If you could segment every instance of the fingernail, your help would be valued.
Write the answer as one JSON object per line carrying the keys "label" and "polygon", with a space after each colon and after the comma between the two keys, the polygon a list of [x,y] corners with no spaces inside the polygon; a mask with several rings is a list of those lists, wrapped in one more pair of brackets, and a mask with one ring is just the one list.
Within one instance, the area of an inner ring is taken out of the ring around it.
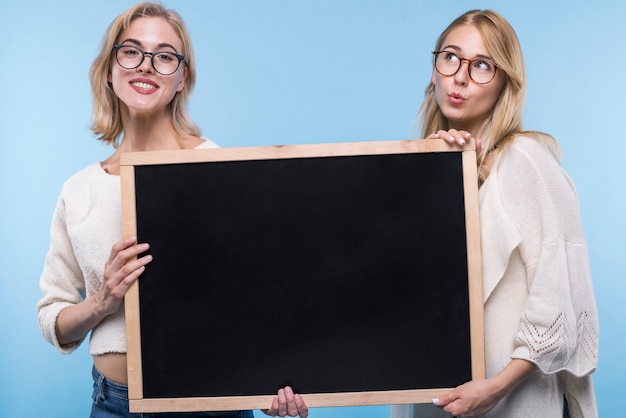
{"label": "fingernail", "polygon": [[460,144],[464,144],[465,142],[465,140],[461,138],[459,141]]}
{"label": "fingernail", "polygon": [[456,139],[452,136],[450,136],[449,139],[450,141],[454,141]]}
{"label": "fingernail", "polygon": [[438,399],[440,398],[433,398],[432,401],[433,404],[438,404],[440,400]]}

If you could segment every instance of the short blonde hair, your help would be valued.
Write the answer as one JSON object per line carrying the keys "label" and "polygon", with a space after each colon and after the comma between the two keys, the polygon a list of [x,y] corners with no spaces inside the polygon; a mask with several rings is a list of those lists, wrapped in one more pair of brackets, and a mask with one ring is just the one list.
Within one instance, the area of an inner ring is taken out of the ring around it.
{"label": "short blonde hair", "polygon": [[[509,22],[496,12],[491,10],[470,10],[457,18],[442,32],[436,42],[435,51],[440,50],[446,38],[453,29],[468,25],[475,27],[480,33],[491,56],[498,67],[498,71],[502,71],[505,76],[505,82],[491,114],[485,122],[479,132],[471,132],[474,137],[481,138],[482,144],[482,149],[478,159],[478,165],[482,167],[482,162],[488,153],[512,138],[517,134],[522,133],[522,116],[525,102],[526,88],[526,77],[522,51],[517,35]],[[426,137],[430,134],[442,129],[446,130],[450,128],[447,120],[441,111],[435,97],[435,85],[431,82],[426,89],[425,98],[419,113],[422,123],[422,137]],[[554,140],[546,134],[525,132],[548,142]],[[479,173],[482,183],[485,173]]]}
{"label": "short blonde hair", "polygon": [[182,44],[182,50],[178,52],[186,57],[187,76],[183,90],[175,95],[169,106],[171,120],[175,130],[180,134],[187,135],[200,136],[200,128],[192,121],[187,108],[187,104],[194,86],[196,77],[195,60],[191,40],[185,24],[178,13],[158,3],[150,2],[142,2],[134,5],[116,18],[109,26],[103,37],[99,54],[92,64],[90,71],[93,105],[91,130],[103,141],[117,148],[119,139],[123,132],[119,100],[107,78],[111,71],[112,55],[112,49],[122,32],[127,29],[134,20],[144,17],[160,17],[165,19],[172,27],[178,36]]}

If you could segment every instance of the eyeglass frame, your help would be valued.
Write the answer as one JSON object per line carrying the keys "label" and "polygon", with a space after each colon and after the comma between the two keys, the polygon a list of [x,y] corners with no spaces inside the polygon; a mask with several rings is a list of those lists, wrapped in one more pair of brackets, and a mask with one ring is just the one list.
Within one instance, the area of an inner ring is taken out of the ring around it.
{"label": "eyeglass frame", "polygon": [[[496,74],[499,67],[496,63],[491,60],[483,58],[475,59],[462,58],[453,51],[441,50],[439,51],[432,51],[434,58],[433,64],[437,72],[443,76],[452,76],[456,75],[461,68],[464,61],[468,62],[468,74],[471,80],[477,84],[482,85],[488,84],[494,79]],[[473,63],[478,61],[487,61],[493,64],[495,68],[491,79],[485,82],[481,83],[477,81],[472,77],[470,68]],[[436,63],[439,55],[445,52],[453,54],[459,58],[459,65],[457,69],[451,74],[445,74],[440,71],[437,67]]]}
{"label": "eyeglass frame", "polygon": [[[178,70],[182,61],[187,65],[187,60],[185,56],[169,51],[162,51],[148,52],[143,50],[137,46],[133,45],[118,44],[114,44],[111,50],[115,51],[115,55],[116,61],[122,68],[130,70],[135,69],[141,66],[145,60],[146,55],[150,55],[150,62],[153,69],[159,74],[166,76],[174,74]],[[176,69],[170,73],[166,74],[161,72],[157,70],[154,64],[154,56],[160,53],[165,53],[170,54],[174,56],[178,59],[178,63]],[[123,47],[130,47],[135,49],[141,52],[142,58],[138,64],[134,67],[126,67],[122,65],[119,61],[118,56],[119,49]]]}

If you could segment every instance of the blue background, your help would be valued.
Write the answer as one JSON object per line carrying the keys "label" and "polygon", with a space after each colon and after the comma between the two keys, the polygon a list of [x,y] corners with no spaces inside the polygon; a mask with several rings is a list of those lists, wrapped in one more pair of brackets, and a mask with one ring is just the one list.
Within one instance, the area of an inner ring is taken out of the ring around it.
{"label": "blue background", "polygon": [[[626,3],[616,0],[549,2],[544,0],[508,1],[473,1],[329,0],[293,1],[215,0],[195,1],[171,0],[165,3],[180,12],[190,28],[198,61],[198,82],[191,104],[192,114],[206,135],[224,147],[274,144],[405,139],[413,136],[415,116],[430,78],[432,49],[437,36],[454,17],[471,8],[493,8],[508,18],[518,33],[525,53],[529,86],[525,127],[549,132],[559,140],[564,152],[563,163],[577,184],[590,254],[601,324],[599,370],[594,374],[601,417],[621,416],[626,378],[624,323],[626,316],[626,245],[625,142],[624,138],[626,53],[624,29]],[[66,0],[62,2],[5,0],[0,3],[0,73],[2,101],[0,105],[0,330],[0,417],[87,417],[91,390],[88,344],[69,356],[59,355],[40,335],[34,306],[40,297],[38,281],[49,238],[50,220],[62,182],[77,170],[97,160],[103,160],[113,151],[95,140],[89,130],[91,106],[88,70],[105,29],[113,18],[133,3],[127,0]],[[314,409],[312,417],[388,417],[389,406]],[[286,342],[304,330],[283,330]],[[283,342],[257,341],[281,349]]]}

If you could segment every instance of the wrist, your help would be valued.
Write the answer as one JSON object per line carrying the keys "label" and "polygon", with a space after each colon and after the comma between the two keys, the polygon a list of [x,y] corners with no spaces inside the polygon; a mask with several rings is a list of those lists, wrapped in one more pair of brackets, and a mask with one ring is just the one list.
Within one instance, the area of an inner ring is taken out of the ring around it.
{"label": "wrist", "polygon": [[537,369],[536,365],[526,360],[518,359],[513,359],[503,370],[492,378],[493,380],[494,390],[496,390],[500,393],[506,394],[512,390],[530,374]]}

